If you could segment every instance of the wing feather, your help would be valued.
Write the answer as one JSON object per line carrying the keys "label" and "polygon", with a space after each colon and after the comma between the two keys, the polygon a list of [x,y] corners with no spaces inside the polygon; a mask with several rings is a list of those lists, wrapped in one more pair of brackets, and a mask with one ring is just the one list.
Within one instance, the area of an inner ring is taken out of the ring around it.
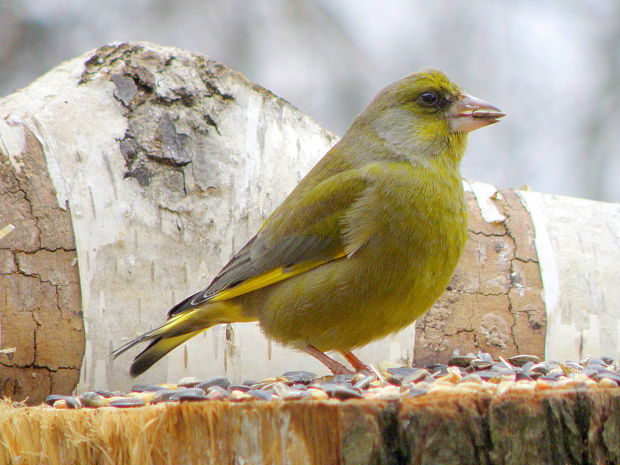
{"label": "wing feather", "polygon": [[345,257],[346,253],[346,245],[341,222],[349,208],[367,187],[367,182],[358,170],[353,169],[338,173],[309,188],[302,183],[296,188],[305,192],[293,192],[268,219],[260,230],[222,269],[207,288],[182,301],[168,312],[169,318],[208,301],[218,301],[230,299],[292,277],[331,261]]}

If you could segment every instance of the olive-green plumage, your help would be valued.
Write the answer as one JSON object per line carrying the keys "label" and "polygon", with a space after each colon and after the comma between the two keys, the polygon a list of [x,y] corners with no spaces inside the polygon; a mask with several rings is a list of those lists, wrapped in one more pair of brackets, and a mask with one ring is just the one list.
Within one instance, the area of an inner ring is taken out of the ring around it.
{"label": "olive-green plumage", "polygon": [[341,139],[302,180],[253,237],[225,267],[205,290],[190,297],[170,310],[168,321],[162,326],[131,341],[116,351],[116,356],[139,342],[150,340],[151,344],[133,361],[131,374],[140,374],[172,349],[205,329],[218,323],[258,320],[267,337],[299,349],[311,345],[322,351],[333,350],[346,352],[404,327],[424,313],[444,291],[462,253],[466,239],[467,214],[459,167],[465,148],[467,132],[494,122],[503,115],[495,107],[465,94],[439,71],[426,70],[409,75],[380,92]]}

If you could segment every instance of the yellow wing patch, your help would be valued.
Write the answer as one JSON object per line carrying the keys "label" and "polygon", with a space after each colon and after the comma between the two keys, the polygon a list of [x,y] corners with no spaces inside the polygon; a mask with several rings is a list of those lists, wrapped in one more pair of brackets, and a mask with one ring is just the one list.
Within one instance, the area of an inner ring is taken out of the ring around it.
{"label": "yellow wing patch", "polygon": [[162,326],[153,331],[150,335],[152,337],[168,335],[168,339],[173,338],[172,334],[186,334],[190,332],[195,335],[217,324],[221,323],[244,322],[255,321],[256,317],[249,317],[243,314],[241,305],[230,302],[220,302],[214,305],[213,301],[206,301],[201,305],[195,307],[173,316],[166,321]]}
{"label": "yellow wing patch", "polygon": [[190,339],[207,329],[208,327],[201,330],[195,331],[190,333],[182,334],[172,337],[167,338],[165,337],[158,341],[156,345],[150,349],[154,352],[161,353],[165,354]]}
{"label": "yellow wing patch", "polygon": [[344,257],[347,253],[343,251],[329,259],[307,261],[288,267],[280,267],[246,280],[236,286],[220,291],[210,298],[208,302],[216,302],[230,299],[276,283],[290,278],[303,273],[331,261]]}
{"label": "yellow wing patch", "polygon": [[[150,338],[160,336],[164,336],[174,329],[179,333],[178,328],[191,323],[192,319],[196,317],[196,309],[192,309],[192,310],[180,313],[170,318],[160,327],[155,330],[150,334]],[[200,331],[194,331],[190,337],[197,335]],[[176,339],[177,336],[165,338],[168,340]],[[206,325],[204,330],[208,329],[212,325]],[[185,341],[183,341],[176,344],[178,345]]]}

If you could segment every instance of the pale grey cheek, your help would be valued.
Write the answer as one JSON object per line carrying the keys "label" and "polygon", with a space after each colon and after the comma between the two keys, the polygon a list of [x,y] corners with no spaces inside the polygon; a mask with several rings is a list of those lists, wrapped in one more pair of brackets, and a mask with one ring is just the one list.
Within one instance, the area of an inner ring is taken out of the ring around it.
{"label": "pale grey cheek", "polygon": [[413,153],[420,152],[419,150],[429,145],[416,135],[415,130],[417,123],[416,118],[409,112],[402,110],[391,110],[386,112],[373,123],[373,128],[382,140],[387,148],[400,155],[408,157]]}

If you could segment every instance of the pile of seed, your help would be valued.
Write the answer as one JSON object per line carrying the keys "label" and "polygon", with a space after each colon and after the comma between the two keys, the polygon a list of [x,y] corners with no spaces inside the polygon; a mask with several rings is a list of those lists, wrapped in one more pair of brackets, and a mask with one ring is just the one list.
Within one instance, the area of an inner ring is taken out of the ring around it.
{"label": "pile of seed", "polygon": [[197,378],[183,378],[176,384],[134,385],[129,393],[111,392],[100,390],[86,392],[80,396],[49,395],[45,401],[48,406],[61,409],[112,407],[120,408],[135,407],[164,402],[180,402],[226,400],[234,402],[253,401],[286,401],[312,399],[334,399],[344,401],[351,399],[372,399],[395,400],[445,392],[464,394],[476,392],[497,395],[510,391],[534,391],[550,389],[620,388],[620,363],[609,357],[587,358],[579,362],[540,361],[538,357],[529,355],[520,355],[504,360],[495,361],[486,353],[464,355],[454,355],[447,364],[434,364],[423,367],[394,367],[379,371],[374,368],[354,374],[320,377],[307,371],[290,371],[279,376],[258,381],[248,380],[240,384],[232,384],[225,377]]}

